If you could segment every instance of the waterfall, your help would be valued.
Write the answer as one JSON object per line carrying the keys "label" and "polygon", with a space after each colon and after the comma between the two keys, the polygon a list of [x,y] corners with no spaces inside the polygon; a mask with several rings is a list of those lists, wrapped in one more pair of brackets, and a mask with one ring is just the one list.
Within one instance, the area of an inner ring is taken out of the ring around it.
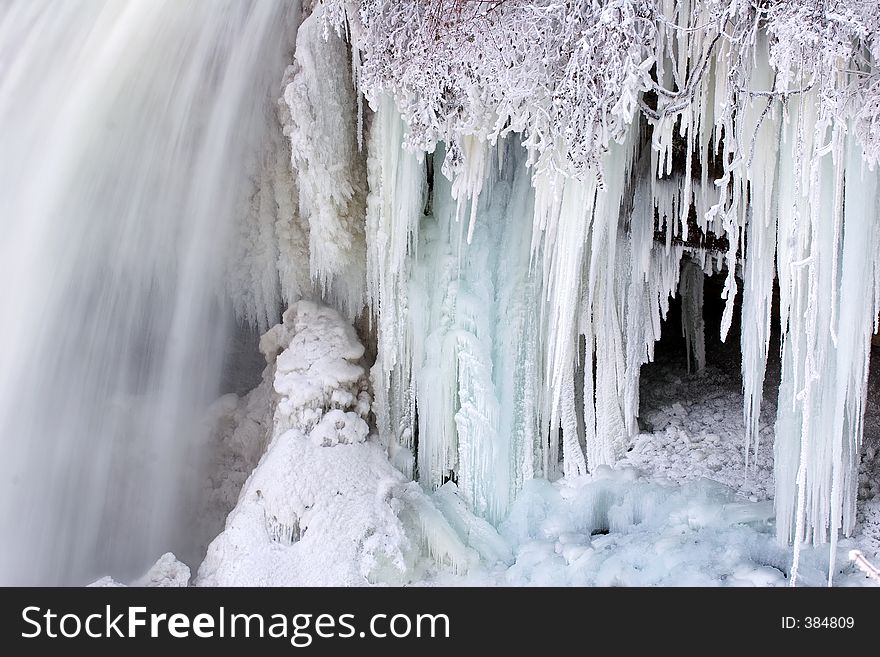
{"label": "waterfall", "polygon": [[101,573],[130,578],[169,549],[186,556],[193,549],[186,531],[188,503],[198,493],[200,413],[218,393],[225,347],[233,315],[224,287],[231,242],[253,199],[266,146],[278,130],[275,104],[299,19],[299,3],[273,0],[13,0],[0,5],[0,333],[0,446],[4,471],[0,484],[0,584],[84,583]]}

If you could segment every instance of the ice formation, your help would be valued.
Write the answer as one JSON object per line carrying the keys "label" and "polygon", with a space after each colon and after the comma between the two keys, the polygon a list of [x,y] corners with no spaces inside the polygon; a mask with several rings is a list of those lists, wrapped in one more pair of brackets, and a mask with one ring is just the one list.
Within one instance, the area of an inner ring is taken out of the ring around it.
{"label": "ice formation", "polygon": [[[292,165],[297,177],[299,196],[299,214],[309,227],[308,257],[311,278],[325,296],[331,298],[354,319],[364,305],[365,256],[364,209],[366,198],[366,156],[359,144],[360,134],[350,127],[357,124],[357,91],[353,85],[348,47],[343,39],[332,33],[325,38],[319,21],[304,21],[298,30],[295,63],[287,72],[287,82],[283,92],[284,133],[290,138]],[[303,257],[301,253],[285,254],[285,259]],[[297,297],[287,297],[288,303]]]}
{"label": "ice formation", "polygon": [[403,449],[401,459],[429,490],[453,480],[471,511],[497,524],[529,478],[575,477],[618,461],[637,430],[639,368],[650,360],[670,295],[682,294],[688,355],[697,371],[706,365],[702,315],[702,273],[724,272],[722,339],[729,334],[737,297],[743,297],[742,354],[746,455],[760,449],[758,424],[769,349],[774,285],[778,281],[783,370],[775,440],[777,533],[796,545],[792,581],[797,579],[799,545],[834,541],[854,528],[856,481],[870,338],[879,309],[876,87],[880,13],[874,3],[837,1],[815,10],[785,2],[763,8],[736,1],[563,3],[445,3],[445,14],[430,3],[334,2],[319,5],[311,19],[352,41],[357,87],[375,111],[371,121],[350,120],[349,132],[367,125],[370,198],[367,203],[368,301],[379,334],[375,377],[380,433]]}
{"label": "ice formation", "polygon": [[[368,374],[362,363],[364,350],[349,323],[336,311],[308,301],[294,304],[262,340],[275,411],[272,424],[264,429],[268,447],[246,483],[224,530],[212,543],[195,581],[196,585],[557,585],[681,585],[786,586],[790,576],[790,551],[775,541],[767,478],[759,501],[747,501],[733,492],[744,471],[727,457],[716,462],[725,471],[714,475],[732,487],[700,478],[683,463],[662,478],[648,478],[631,466],[594,468],[592,474],[562,478],[552,484],[542,477],[524,481],[504,517],[494,525],[474,513],[460,487],[449,480],[430,494],[389,463],[387,445],[375,434],[363,437],[361,421],[369,414]],[[659,426],[664,412],[685,440],[704,441],[707,449],[742,451],[708,434],[700,413],[718,413],[718,408],[693,395],[692,413],[667,400],[649,401],[650,417]],[[864,585],[867,579],[846,558],[855,543],[845,540],[832,564],[839,584]],[[812,586],[823,582],[828,565],[824,550],[804,550],[801,581]],[[735,411],[728,384],[714,383],[709,395],[723,402],[724,426]],[[135,585],[169,582],[170,556]],[[664,434],[659,431],[644,438],[662,442]],[[643,465],[658,467],[656,455]],[[236,430],[224,434],[235,443]],[[739,433],[734,425],[725,440]],[[118,585],[109,579],[95,585]],[[233,414],[247,424],[247,415]]]}

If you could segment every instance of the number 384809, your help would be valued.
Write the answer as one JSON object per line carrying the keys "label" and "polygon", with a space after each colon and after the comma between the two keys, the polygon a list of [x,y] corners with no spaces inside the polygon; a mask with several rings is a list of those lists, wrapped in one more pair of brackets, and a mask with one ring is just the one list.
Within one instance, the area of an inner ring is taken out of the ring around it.
{"label": "number 384809", "polygon": [[790,616],[784,616],[781,621],[782,629],[851,629],[855,626],[855,621],[854,617],[839,616],[806,616],[801,618]]}

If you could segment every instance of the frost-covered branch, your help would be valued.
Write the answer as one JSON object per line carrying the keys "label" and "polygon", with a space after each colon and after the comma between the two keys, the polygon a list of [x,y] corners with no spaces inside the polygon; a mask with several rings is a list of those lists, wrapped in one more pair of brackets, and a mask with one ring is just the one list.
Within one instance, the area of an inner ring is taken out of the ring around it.
{"label": "frost-covered branch", "polygon": [[[710,67],[726,69],[732,101],[740,93],[786,97],[820,85],[822,113],[839,121],[853,118],[871,160],[880,152],[880,76],[877,72],[880,8],[871,0],[692,0],[669,5],[654,0],[597,0],[589,3],[566,0],[416,0],[394,3],[386,0],[325,0],[324,24],[350,36],[363,62],[358,83],[372,102],[384,91],[393,95],[409,128],[408,147],[431,152],[440,140],[450,144],[469,134],[491,142],[510,132],[520,133],[538,169],[582,177],[639,112],[653,121],[687,112],[696,102]],[[773,90],[749,89],[745,82],[754,57],[758,32],[770,37],[770,61],[778,77]],[[654,108],[642,99],[647,91],[670,100]],[[456,170],[458,153],[452,148],[446,170]]]}
{"label": "frost-covered branch", "polygon": [[855,563],[866,576],[875,581],[880,582],[880,569],[877,568],[867,560],[861,551],[857,550],[852,550],[849,554],[850,560]]}

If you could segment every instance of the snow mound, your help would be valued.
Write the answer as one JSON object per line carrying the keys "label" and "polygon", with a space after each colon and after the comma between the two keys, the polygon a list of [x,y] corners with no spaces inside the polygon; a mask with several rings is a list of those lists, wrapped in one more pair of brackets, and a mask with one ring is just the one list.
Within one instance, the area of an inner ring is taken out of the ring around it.
{"label": "snow mound", "polygon": [[364,354],[364,349],[351,325],[344,321],[335,310],[302,300],[283,314],[282,323],[272,328],[261,339],[260,348],[270,365],[275,365],[274,390],[279,400],[275,411],[274,430],[276,435],[292,428],[307,434],[319,423],[326,411],[333,409],[356,412],[364,416],[369,408],[367,388],[368,384],[364,369],[359,363]]}
{"label": "snow mound", "polygon": [[[302,300],[284,313],[283,322],[264,335],[260,346],[274,372],[273,385],[276,400],[272,437],[257,466],[245,484],[223,532],[211,543],[195,584],[202,586],[287,586],[401,584],[412,582],[419,572],[436,565],[426,561],[426,556],[455,573],[463,574],[483,560],[511,560],[509,550],[492,527],[460,508],[449,514],[456,520],[452,524],[429,496],[389,463],[386,446],[369,433],[370,396],[367,374],[361,362],[364,351],[353,329],[335,310]],[[454,488],[443,491],[443,508],[456,509]]]}
{"label": "snow mound", "polygon": [[181,562],[171,553],[165,553],[144,576],[143,576],[131,584],[136,587],[188,587],[191,575],[190,567]]}
{"label": "snow mound", "polygon": [[[180,588],[188,586],[191,576],[190,567],[178,560],[174,554],[166,553],[142,576],[129,585],[133,587],[146,588]],[[111,576],[106,576],[88,585],[89,588],[117,588],[129,586],[115,580]]]}
{"label": "snow mound", "polygon": [[210,407],[203,421],[208,427],[202,434],[207,437],[207,443],[201,447],[207,457],[207,474],[199,473],[203,478],[201,503],[195,506],[190,524],[198,538],[199,554],[196,563],[202,559],[210,542],[222,531],[227,517],[236,504],[243,485],[259,460],[271,435],[275,401],[273,382],[274,368],[266,367],[261,384],[242,398],[232,393],[221,397]]}
{"label": "snow mound", "polygon": [[87,588],[123,588],[127,586],[119,582],[109,576],[105,576],[96,581],[92,583],[87,585]]}
{"label": "snow mound", "polygon": [[321,420],[309,436],[314,444],[320,446],[331,446],[339,444],[352,444],[361,443],[365,441],[369,432],[369,428],[365,420],[355,412],[344,412],[337,409],[333,409],[323,416]]}

